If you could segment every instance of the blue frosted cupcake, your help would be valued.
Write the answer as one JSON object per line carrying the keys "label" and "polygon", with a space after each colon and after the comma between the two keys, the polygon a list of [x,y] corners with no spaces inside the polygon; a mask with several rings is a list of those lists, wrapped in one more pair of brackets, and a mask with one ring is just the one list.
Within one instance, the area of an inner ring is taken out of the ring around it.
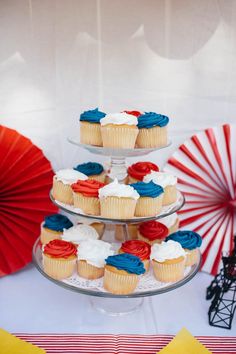
{"label": "blue frosted cupcake", "polygon": [[101,133],[100,120],[105,117],[106,114],[100,111],[99,111],[97,107],[96,109],[83,112],[80,116],[80,142],[83,144],[102,146],[102,140]]}
{"label": "blue frosted cupcake", "polygon": [[88,179],[94,179],[100,182],[105,183],[106,175],[106,173],[103,166],[99,163],[95,162],[90,162],[86,163],[80,164],[78,166],[74,167],[74,170],[76,170],[81,173],[86,174],[88,177]]}
{"label": "blue frosted cupcake", "polygon": [[136,143],[138,148],[149,148],[162,147],[167,145],[167,126],[169,122],[169,117],[153,112],[146,112],[138,117],[138,124],[139,132]]}
{"label": "blue frosted cupcake", "polygon": [[55,239],[61,239],[61,236],[64,230],[64,229],[68,229],[73,226],[72,222],[65,216],[60,214],[53,214],[48,216],[47,216],[44,221],[41,225],[41,230],[40,239],[42,244],[46,244],[51,241]]}
{"label": "blue frosted cupcake", "polygon": [[140,197],[137,202],[135,212],[135,216],[139,217],[150,216],[154,216],[160,213],[162,206],[162,201],[164,193],[164,189],[160,186],[151,181],[151,182],[147,183],[143,182],[138,182],[130,185],[137,191],[140,196]]}
{"label": "blue frosted cupcake", "polygon": [[109,292],[114,294],[123,295],[133,293],[138,283],[138,276],[145,273],[144,263],[141,261],[139,257],[127,253],[123,253],[114,256],[110,256],[105,260],[106,264],[105,266],[104,283],[104,288]]}
{"label": "blue frosted cupcake", "polygon": [[166,238],[166,241],[171,240],[178,242],[179,242],[186,252],[186,261],[185,266],[191,266],[197,263],[198,259],[198,249],[201,245],[202,244],[202,240],[201,236],[197,233],[192,231],[181,231],[181,230],[174,233],[173,233]]}

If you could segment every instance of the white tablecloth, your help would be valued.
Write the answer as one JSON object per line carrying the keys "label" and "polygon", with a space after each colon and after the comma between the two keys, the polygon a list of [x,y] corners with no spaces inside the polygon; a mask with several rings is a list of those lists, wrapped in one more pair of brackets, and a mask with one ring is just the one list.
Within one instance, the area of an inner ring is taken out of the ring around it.
{"label": "white tablecloth", "polygon": [[144,304],[138,312],[120,317],[113,317],[99,312],[91,306],[91,298],[62,288],[43,277],[32,264],[19,273],[0,279],[0,326],[11,332],[42,333],[112,333],[167,334],[174,334],[185,325],[194,335],[213,335],[232,336],[236,335],[236,315],[232,330],[226,330],[209,326],[207,312],[211,302],[205,300],[206,287],[210,284],[212,277],[200,272],[194,279],[184,286],[171,292],[145,299]]}

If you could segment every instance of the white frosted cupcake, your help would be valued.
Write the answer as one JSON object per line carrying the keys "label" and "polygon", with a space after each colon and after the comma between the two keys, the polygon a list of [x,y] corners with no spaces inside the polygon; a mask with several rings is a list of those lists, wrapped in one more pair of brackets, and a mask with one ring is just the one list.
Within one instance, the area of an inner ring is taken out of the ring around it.
{"label": "white frosted cupcake", "polygon": [[61,239],[65,241],[71,242],[74,244],[79,245],[81,242],[93,239],[94,240],[98,239],[100,237],[99,236],[96,230],[92,227],[88,225],[80,224],[78,224],[68,229],[64,229]]}
{"label": "white frosted cupcake", "polygon": [[137,136],[139,131],[137,127],[138,122],[137,118],[133,115],[124,112],[120,113],[114,113],[108,114],[100,120],[101,128],[101,132],[103,144],[104,147],[115,148],[134,148]]}
{"label": "white frosted cupcake", "polygon": [[73,203],[73,195],[71,187],[71,185],[79,180],[87,180],[88,178],[86,175],[75,170],[71,169],[65,169],[57,171],[53,178],[53,187],[52,192],[53,198],[63,203],[72,205]]}
{"label": "white frosted cupcake", "polygon": [[103,276],[104,274],[105,259],[109,256],[114,255],[114,251],[109,243],[99,240],[91,240],[91,239],[80,243],[78,250],[78,254],[77,269],[79,276],[88,279],[97,279]]}
{"label": "white frosted cupcake", "polygon": [[160,223],[165,225],[168,229],[168,234],[171,234],[175,232],[179,229],[179,219],[177,213],[174,213],[160,219],[159,221]]}
{"label": "white frosted cupcake", "polygon": [[171,240],[165,242],[165,241],[160,244],[156,243],[152,246],[150,258],[152,262],[155,277],[158,281],[165,282],[172,282],[180,280],[184,277],[185,262],[186,252],[179,243]]}
{"label": "white frosted cupcake", "polygon": [[128,219],[133,218],[137,201],[139,199],[139,195],[134,188],[128,185],[119,184],[116,178],[113,182],[105,186],[99,190],[99,195],[101,211],[101,216],[106,218],[119,219]]}
{"label": "white frosted cupcake", "polygon": [[[97,221],[95,222],[91,219],[85,219],[85,217],[82,221],[82,224],[90,226],[95,229],[98,234],[99,234],[99,238],[101,238],[103,236],[105,228],[105,224],[102,222]],[[78,218],[78,225],[79,224],[81,224],[81,220],[79,220],[80,219],[82,218]]]}
{"label": "white frosted cupcake", "polygon": [[152,171],[152,172],[144,177],[143,181],[147,183],[151,181],[152,181],[158,185],[160,185],[164,190],[164,195],[162,203],[164,205],[168,205],[173,203],[176,202],[177,198],[177,187],[176,189],[177,183],[177,177],[168,173],[164,172],[160,172]]}

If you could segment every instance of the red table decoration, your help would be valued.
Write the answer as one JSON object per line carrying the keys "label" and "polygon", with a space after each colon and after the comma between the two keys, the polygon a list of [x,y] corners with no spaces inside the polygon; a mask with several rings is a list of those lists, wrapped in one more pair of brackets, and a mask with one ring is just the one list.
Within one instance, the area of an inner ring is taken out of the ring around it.
{"label": "red table decoration", "polygon": [[17,271],[28,264],[32,259],[32,247],[40,231],[40,225],[46,215],[57,212],[57,208],[50,202],[49,193],[52,183],[53,171],[50,163],[46,158],[41,150],[36,146],[27,138],[23,136],[16,131],[0,125],[0,277]]}
{"label": "red table decoration", "polygon": [[203,240],[201,249],[203,258],[202,263],[202,270],[210,273],[216,275],[220,268],[222,252],[230,252],[233,248],[233,236],[235,231],[236,185],[236,126],[226,124],[222,126],[208,129],[193,136],[179,147],[177,151],[169,159],[164,170],[174,174],[178,177],[178,187],[184,194],[186,199],[186,203],[182,210],[178,212],[181,220],[180,227],[184,229],[194,230],[202,236]]}

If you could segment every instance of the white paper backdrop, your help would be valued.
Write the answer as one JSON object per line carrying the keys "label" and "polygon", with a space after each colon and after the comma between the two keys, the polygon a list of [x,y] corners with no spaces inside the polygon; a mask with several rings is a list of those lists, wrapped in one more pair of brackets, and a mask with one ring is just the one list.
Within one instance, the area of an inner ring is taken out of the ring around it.
{"label": "white paper backdrop", "polygon": [[125,109],[136,109],[153,110],[170,116],[173,145],[162,154],[152,154],[149,158],[161,164],[182,140],[196,130],[223,123],[235,121],[236,101],[236,1],[232,0],[96,0],[0,0],[0,115],[1,123],[14,128],[28,136],[43,149],[55,168],[69,166],[81,161],[99,159],[80,150],[66,142],[66,136],[78,132],[78,119],[81,111],[98,106],[105,111],[119,111]]}

